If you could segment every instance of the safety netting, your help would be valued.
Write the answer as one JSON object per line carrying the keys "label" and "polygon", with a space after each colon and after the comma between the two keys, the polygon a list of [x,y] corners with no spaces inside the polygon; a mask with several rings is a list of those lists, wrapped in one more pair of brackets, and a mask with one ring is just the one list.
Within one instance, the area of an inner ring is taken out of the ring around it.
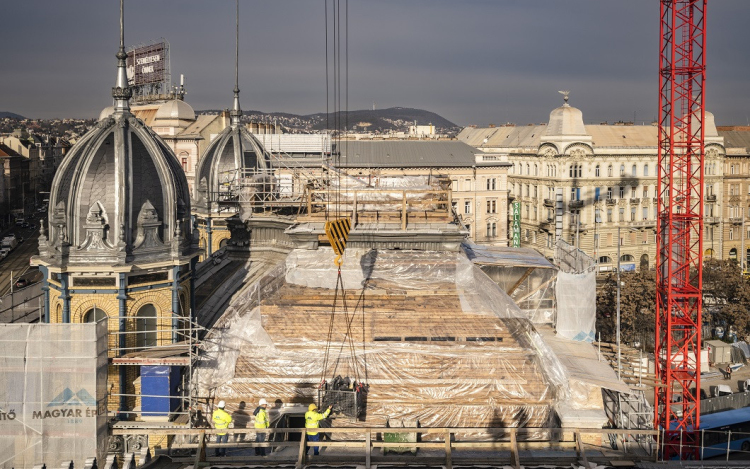
{"label": "safety netting", "polygon": [[0,324],[0,431],[0,468],[31,468],[35,465],[59,466],[64,462],[73,461],[76,467],[83,467],[85,460],[96,456],[101,461],[106,453],[107,417],[107,327],[105,320],[98,323],[78,324]]}
{"label": "safety netting", "polygon": [[243,402],[254,402],[262,398],[275,403],[271,415],[282,406],[315,402],[322,382],[329,383],[339,375],[367,385],[365,413],[359,419],[375,427],[392,420],[418,421],[422,426],[479,428],[505,426],[548,427],[553,404],[567,395],[567,373],[526,316],[506,293],[462,253],[412,251],[346,250],[341,278],[346,290],[346,309],[336,288],[337,273],[330,248],[314,250],[294,250],[285,263],[239,293],[207,339],[207,352],[199,363],[196,376],[202,394],[225,400],[230,411]]}

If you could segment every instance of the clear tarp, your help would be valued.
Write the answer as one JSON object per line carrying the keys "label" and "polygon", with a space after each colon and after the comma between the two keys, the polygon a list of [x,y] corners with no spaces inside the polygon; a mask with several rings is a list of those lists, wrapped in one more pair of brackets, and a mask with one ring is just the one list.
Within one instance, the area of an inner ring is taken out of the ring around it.
{"label": "clear tarp", "polygon": [[556,257],[560,269],[557,275],[556,293],[557,303],[557,318],[556,329],[558,334],[563,337],[580,341],[593,342],[595,338],[596,304],[596,266],[594,259],[559,238],[556,247]]}
{"label": "clear tarp", "polygon": [[35,465],[44,463],[49,467],[59,467],[64,462],[73,461],[76,467],[83,467],[86,458],[96,457],[102,461],[106,453],[107,417],[106,383],[107,373],[107,327],[105,320],[98,323],[78,324],[0,324],[0,431],[0,468],[31,468]]}
{"label": "clear tarp", "polygon": [[[251,403],[263,398],[279,406],[314,403],[320,382],[339,376],[353,378],[368,384],[365,422],[373,426],[384,425],[387,419],[405,419],[432,427],[549,426],[553,403],[567,396],[567,377],[561,364],[533,327],[527,316],[499,286],[461,253],[402,251],[347,250],[342,271],[348,309],[345,313],[341,297],[334,290],[337,277],[332,250],[324,248],[314,251],[294,250],[284,265],[256,284],[250,285],[236,297],[209,338],[210,350],[199,364],[198,374],[203,391],[226,401],[230,412],[242,402]],[[335,425],[346,425],[342,418]],[[331,314],[336,297],[336,312]]]}
{"label": "clear tarp", "polygon": [[555,284],[557,269],[544,256],[534,249],[521,248],[491,247],[465,243],[461,245],[470,260],[477,265],[508,294],[531,321],[536,324],[554,324],[555,318]]}

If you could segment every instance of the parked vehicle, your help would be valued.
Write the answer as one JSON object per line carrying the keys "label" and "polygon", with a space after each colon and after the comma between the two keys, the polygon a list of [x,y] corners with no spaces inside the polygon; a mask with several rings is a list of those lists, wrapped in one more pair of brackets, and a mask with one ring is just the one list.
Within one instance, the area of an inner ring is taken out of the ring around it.
{"label": "parked vehicle", "polygon": [[0,247],[4,248],[8,248],[9,251],[16,247],[18,243],[17,239],[14,234],[3,238],[0,242]]}

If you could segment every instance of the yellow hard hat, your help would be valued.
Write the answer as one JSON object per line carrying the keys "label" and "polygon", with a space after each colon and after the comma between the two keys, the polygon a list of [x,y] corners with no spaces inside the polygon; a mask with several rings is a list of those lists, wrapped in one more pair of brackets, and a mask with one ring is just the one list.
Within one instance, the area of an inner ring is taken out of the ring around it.
{"label": "yellow hard hat", "polygon": [[309,405],[308,410],[311,411],[316,410],[317,408],[316,404],[313,403]]}

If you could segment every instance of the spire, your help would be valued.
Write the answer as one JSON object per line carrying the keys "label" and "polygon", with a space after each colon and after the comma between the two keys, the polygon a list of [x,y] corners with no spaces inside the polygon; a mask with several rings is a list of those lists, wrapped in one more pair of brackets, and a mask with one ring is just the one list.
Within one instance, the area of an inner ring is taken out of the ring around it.
{"label": "spire", "polygon": [[129,111],[129,100],[132,94],[128,84],[126,69],[126,60],[127,56],[124,45],[124,0],[120,0],[120,42],[119,49],[116,55],[118,60],[116,84],[112,89],[112,95],[115,101],[115,112],[125,112]]}
{"label": "spire", "polygon": [[238,74],[239,41],[239,0],[236,0],[236,46],[235,69],[235,80],[233,109],[230,111],[231,123],[233,127],[240,125],[240,117],[242,114],[239,101]]}

